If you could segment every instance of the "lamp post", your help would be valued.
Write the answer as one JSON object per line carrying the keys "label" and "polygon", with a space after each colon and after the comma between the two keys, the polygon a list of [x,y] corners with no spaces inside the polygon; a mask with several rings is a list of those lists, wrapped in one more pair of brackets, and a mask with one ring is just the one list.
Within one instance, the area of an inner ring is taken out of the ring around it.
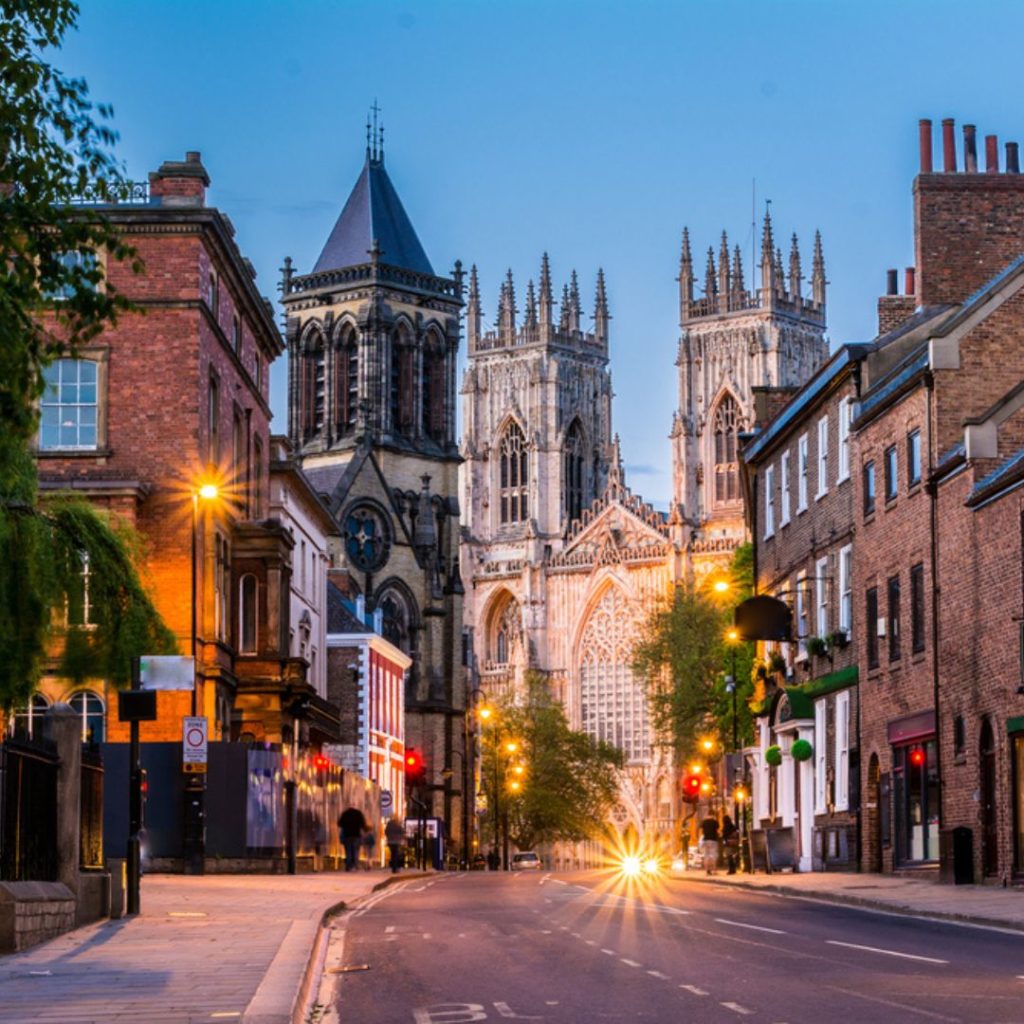
{"label": "lamp post", "polygon": [[[738,755],[738,707],[737,703],[738,683],[736,672],[736,655],[740,637],[739,631],[734,628],[727,631],[726,640],[730,644],[731,666],[731,673],[728,678],[727,685],[731,693],[732,705],[732,752],[734,760]],[[741,805],[745,795],[738,783],[737,778],[741,772],[738,764],[733,764],[734,823],[740,832],[741,853],[744,840],[745,830],[745,809]]]}

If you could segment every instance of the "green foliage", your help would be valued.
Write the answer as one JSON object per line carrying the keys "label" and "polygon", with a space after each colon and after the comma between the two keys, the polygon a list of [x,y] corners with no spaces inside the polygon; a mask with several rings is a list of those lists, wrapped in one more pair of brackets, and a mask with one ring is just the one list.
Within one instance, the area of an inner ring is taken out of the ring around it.
{"label": "green foliage", "polygon": [[796,739],[789,750],[794,760],[799,761],[805,761],[810,759],[813,754],[813,748],[810,742],[805,739]]}
{"label": "green foliage", "polygon": [[[90,630],[68,630],[62,668],[75,678],[94,674],[118,683],[127,679],[131,655],[175,649],[173,640],[146,595],[133,566],[133,543],[126,529],[113,527],[102,514],[79,499],[61,498],[40,506],[30,446],[37,428],[44,367],[98,335],[131,305],[105,281],[104,261],[134,258],[113,227],[93,210],[87,219],[70,202],[89,188],[104,194],[122,179],[109,149],[117,138],[113,132],[93,118],[109,119],[110,108],[91,104],[84,81],[67,77],[47,62],[47,51],[57,48],[77,20],[78,8],[71,0],[0,0],[0,709],[23,704],[34,689],[69,600],[81,599],[83,554],[89,559]],[[68,253],[80,254],[77,263],[64,259]]]}
{"label": "green foliage", "polygon": [[[621,751],[570,728],[562,707],[552,699],[545,677],[533,675],[527,679],[525,702],[498,708],[496,725],[488,726],[484,735],[482,779],[493,826],[495,783],[501,788],[501,813],[508,813],[509,834],[519,849],[530,849],[541,843],[582,840],[600,833],[618,793],[618,772],[623,763]],[[516,763],[524,767],[522,791],[517,795],[510,792],[506,783],[514,777],[510,768]],[[500,741],[510,738],[517,740],[521,749],[511,756],[501,752]]]}
{"label": "green foliage", "polygon": [[733,623],[733,607],[752,593],[753,565],[752,548],[748,543],[737,550],[729,571],[730,591],[722,598],[709,587],[700,588],[687,584],[678,586],[668,602],[650,613],[641,641],[634,651],[634,670],[646,680],[654,723],[659,732],[670,737],[681,761],[700,756],[699,738],[711,734],[727,748],[731,746],[734,698],[726,683],[726,675],[732,675],[735,663],[737,730],[740,746],[749,740],[752,730],[749,702],[753,695],[754,644],[729,642],[726,635]]}
{"label": "green foliage", "polygon": [[765,752],[765,758],[766,762],[769,766],[778,767],[782,762],[782,751],[780,746],[776,745],[770,745]]}

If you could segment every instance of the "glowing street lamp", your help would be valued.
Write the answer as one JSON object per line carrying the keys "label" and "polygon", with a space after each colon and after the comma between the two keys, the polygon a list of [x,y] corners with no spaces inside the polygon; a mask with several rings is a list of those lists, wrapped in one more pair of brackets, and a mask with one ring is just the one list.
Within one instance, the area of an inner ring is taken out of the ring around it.
{"label": "glowing street lamp", "polygon": [[199,509],[200,500],[208,503],[217,500],[220,490],[215,483],[208,481],[196,486],[192,493],[191,577],[191,652],[193,661],[194,679],[192,694],[191,713],[193,717],[197,714],[197,694],[198,682],[197,661],[197,557]]}

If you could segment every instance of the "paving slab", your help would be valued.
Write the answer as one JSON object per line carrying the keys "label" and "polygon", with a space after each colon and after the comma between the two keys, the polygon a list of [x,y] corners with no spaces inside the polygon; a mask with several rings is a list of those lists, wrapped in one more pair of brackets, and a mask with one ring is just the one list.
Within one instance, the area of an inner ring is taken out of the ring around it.
{"label": "paving slab", "polygon": [[245,1024],[288,1024],[303,989],[321,922],[328,910],[354,902],[394,877],[383,871],[289,875],[148,875],[142,880],[140,915],[87,926],[21,953],[0,958],[1,1024],[121,1024],[188,1024],[235,1020]]}

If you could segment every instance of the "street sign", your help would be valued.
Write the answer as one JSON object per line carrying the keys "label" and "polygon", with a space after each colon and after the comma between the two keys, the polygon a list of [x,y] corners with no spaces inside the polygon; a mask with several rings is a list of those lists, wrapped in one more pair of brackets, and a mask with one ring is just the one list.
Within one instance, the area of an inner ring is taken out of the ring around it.
{"label": "street sign", "polygon": [[140,681],[142,690],[183,690],[190,691],[194,689],[194,663],[192,657],[172,656],[143,656],[140,660]]}
{"label": "street sign", "polygon": [[136,690],[118,692],[118,717],[123,722],[155,721],[157,717],[156,692],[147,692]]}
{"label": "street sign", "polygon": [[183,764],[185,773],[203,773],[207,772],[208,748],[208,725],[206,717],[184,717],[183,722]]}
{"label": "street sign", "polygon": [[393,796],[390,790],[383,789],[380,795],[380,808],[382,816],[389,816],[394,807],[394,803]]}

